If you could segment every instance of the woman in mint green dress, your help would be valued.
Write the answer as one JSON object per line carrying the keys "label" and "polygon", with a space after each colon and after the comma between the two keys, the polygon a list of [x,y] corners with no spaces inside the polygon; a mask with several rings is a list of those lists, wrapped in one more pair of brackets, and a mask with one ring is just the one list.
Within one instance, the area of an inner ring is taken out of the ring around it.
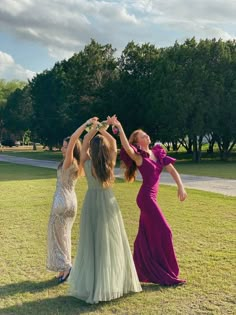
{"label": "woman in mint green dress", "polygon": [[81,154],[81,162],[84,167],[88,185],[88,189],[83,204],[81,216],[79,242],[76,256],[69,279],[69,295],[85,301],[92,304],[102,301],[109,301],[120,297],[129,292],[139,292],[142,290],[137,275],[122,218],[120,210],[112,190],[111,185],[114,179],[114,168],[117,151],[115,139],[103,128],[99,129],[100,134],[95,136],[97,131],[94,127],[84,138]]}

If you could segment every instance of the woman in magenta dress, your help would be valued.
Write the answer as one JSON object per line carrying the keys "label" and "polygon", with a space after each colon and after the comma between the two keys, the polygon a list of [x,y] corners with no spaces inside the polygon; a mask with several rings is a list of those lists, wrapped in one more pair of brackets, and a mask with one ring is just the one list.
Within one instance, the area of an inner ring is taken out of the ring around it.
{"label": "woman in magenta dress", "polygon": [[141,210],[138,233],[134,245],[134,260],[140,282],[150,282],[162,285],[172,285],[184,283],[185,280],[178,279],[179,269],[174,250],[172,240],[172,234],[171,229],[164,216],[156,200],[159,184],[160,175],[164,166],[171,175],[175,181],[178,187],[178,196],[180,201],[184,201],[187,195],[180,177],[173,164],[176,160],[168,156],[165,151],[161,146],[157,144],[150,151],[149,146],[151,142],[149,137],[145,132],[140,129],[133,132],[128,141],[121,125],[116,117],[112,122],[115,127],[119,129],[120,139],[123,147],[121,150],[121,159],[126,165],[125,176],[128,181],[134,181],[137,168],[142,176],[143,182],[137,197],[137,204]]}

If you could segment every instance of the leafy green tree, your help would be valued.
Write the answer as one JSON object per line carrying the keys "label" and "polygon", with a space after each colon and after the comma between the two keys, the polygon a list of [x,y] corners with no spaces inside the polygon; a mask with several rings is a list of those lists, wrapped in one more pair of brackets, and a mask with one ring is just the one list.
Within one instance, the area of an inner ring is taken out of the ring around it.
{"label": "leafy green tree", "polygon": [[128,134],[130,134],[134,129],[143,128],[153,136],[153,127],[150,122],[149,118],[149,114],[151,110],[151,101],[152,89],[154,89],[152,82],[153,69],[158,58],[159,54],[159,50],[154,45],[148,44],[138,45],[130,41],[123,51],[121,56],[118,61],[118,68],[119,72],[111,88],[110,97],[110,101],[112,112],[117,114],[119,118],[123,123]]}
{"label": "leafy green tree", "polygon": [[63,72],[59,71],[60,65],[56,64],[52,70],[48,71],[44,71],[43,73],[39,74],[31,81],[30,85],[32,98],[33,114],[33,125],[32,130],[34,134],[36,134],[42,143],[49,146],[51,149],[54,145],[58,145],[66,134],[65,126],[67,122],[67,116],[64,111],[65,87],[63,76]]}
{"label": "leafy green tree", "polygon": [[23,89],[23,87],[28,83],[16,80],[10,81],[6,81],[2,79],[0,79],[0,141],[5,137],[9,137],[9,130],[8,132],[7,127],[8,127],[5,122],[4,111],[5,107],[7,103],[8,98],[15,90],[20,89],[18,90]]}
{"label": "leafy green tree", "polygon": [[108,80],[112,80],[112,75],[116,65],[113,55],[114,51],[110,45],[103,46],[92,40],[90,44],[81,52],[72,56],[68,61],[65,60],[59,63],[56,63],[52,70],[45,71],[34,78],[30,84],[31,85],[34,114],[34,130],[39,136],[43,143],[50,146],[59,145],[64,137],[70,134],[80,123],[84,121],[92,115],[95,115],[101,112],[95,104],[101,104],[100,97],[101,99],[100,91]]}
{"label": "leafy green tree", "polygon": [[17,89],[21,89],[28,83],[20,81],[16,80],[8,81],[1,79],[0,80],[0,108],[1,108],[5,107],[7,100],[8,96]]}
{"label": "leafy green tree", "polygon": [[[199,161],[201,157],[201,152],[202,140],[205,135],[213,135],[212,139],[215,141],[217,134],[222,135],[223,130],[218,130],[222,123],[219,119],[233,111],[233,91],[231,88],[230,93],[225,93],[228,91],[227,84],[232,85],[233,75],[234,71],[228,73],[229,69],[233,69],[231,60],[233,48],[230,50],[228,44],[221,41],[211,40],[201,40],[198,44],[194,38],[180,45],[176,42],[174,46],[163,50],[157,64],[155,80],[156,92],[153,97],[153,103],[152,112],[159,118],[158,122],[159,132],[162,141],[170,141],[175,142],[178,137],[180,142],[190,153],[193,149],[193,157],[194,161]],[[232,139],[228,137],[228,144],[227,146],[230,150],[229,143],[233,144]],[[233,132],[233,122],[228,129]],[[231,119],[235,122],[235,117]],[[227,79],[227,72],[229,76]]]}
{"label": "leafy green tree", "polygon": [[105,109],[106,95],[104,92],[104,87],[108,85],[114,79],[117,65],[114,55],[115,51],[110,44],[104,45],[99,44],[92,39],[89,45],[85,46],[84,50],[70,58],[66,64],[68,80],[68,101],[71,107],[71,116],[73,116],[76,124],[77,125],[92,115],[102,116],[101,117],[107,114]]}
{"label": "leafy green tree", "polygon": [[25,131],[31,127],[31,124],[33,112],[32,106],[30,89],[28,85],[21,90],[19,88],[12,92],[9,96],[3,113],[4,117],[4,122],[7,129],[15,134],[16,138],[23,138]]}
{"label": "leafy green tree", "polygon": [[[1,129],[7,123],[9,130],[16,132],[23,132],[28,129],[32,131],[31,137],[49,146],[59,145],[64,137],[68,135],[82,122],[91,116],[95,115],[103,119],[108,115],[116,113],[123,124],[128,134],[135,129],[142,128],[149,133],[153,141],[160,140],[169,148],[171,143],[176,151],[181,143],[189,153],[193,154],[193,160],[197,162],[201,160],[201,152],[202,142],[207,136],[209,143],[209,151],[213,151],[213,144],[217,141],[221,154],[221,158],[226,159],[235,144],[236,134],[236,108],[235,104],[236,94],[236,41],[208,40],[197,41],[193,38],[186,40],[182,45],[177,42],[172,46],[165,48],[157,48],[149,43],[141,45],[129,42],[118,59],[114,57],[115,51],[110,44],[102,45],[93,40],[80,52],[74,55],[68,60],[56,63],[52,69],[39,74],[22,90],[13,90],[11,85],[7,90],[5,81],[0,81],[0,115]],[[5,117],[2,113],[5,106]]]}

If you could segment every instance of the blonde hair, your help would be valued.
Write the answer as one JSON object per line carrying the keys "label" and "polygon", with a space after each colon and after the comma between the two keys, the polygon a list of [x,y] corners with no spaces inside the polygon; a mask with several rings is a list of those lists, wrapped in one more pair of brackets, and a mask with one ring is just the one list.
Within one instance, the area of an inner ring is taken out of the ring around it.
{"label": "blonde hair", "polygon": [[[127,166],[123,161],[121,164],[122,168],[124,168],[124,174],[126,181],[131,182],[132,182],[135,180],[137,173],[137,166],[135,162],[136,161],[132,161],[132,164],[129,166]],[[142,129],[138,129],[134,131],[133,131],[129,138],[129,144],[137,146],[138,144],[138,139],[137,141],[138,135],[139,133],[143,131]]]}
{"label": "blonde hair", "polygon": [[94,176],[102,183],[103,187],[107,187],[111,186],[114,181],[114,171],[113,173],[114,165],[114,161],[113,154],[111,154],[111,148],[109,144],[109,143],[105,137],[101,135],[97,135],[91,140],[90,145],[90,155],[92,163],[92,169],[95,173]]}

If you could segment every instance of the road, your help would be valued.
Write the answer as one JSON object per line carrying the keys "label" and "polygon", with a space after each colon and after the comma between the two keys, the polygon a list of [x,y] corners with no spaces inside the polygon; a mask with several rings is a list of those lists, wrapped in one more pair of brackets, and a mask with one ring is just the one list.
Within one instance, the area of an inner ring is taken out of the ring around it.
{"label": "road", "polygon": [[[199,176],[180,174],[185,187],[195,189],[212,192],[219,193],[228,196],[236,196],[236,180],[225,179],[213,177]],[[45,168],[56,169],[58,164],[58,161],[38,160],[20,157],[16,157],[8,155],[4,155],[0,154],[0,161],[9,162],[9,163],[29,165],[39,167],[43,167]],[[175,186],[176,185],[171,177],[167,172],[162,172],[160,183],[166,185],[171,185]],[[115,171],[115,175],[118,177],[123,177],[122,173],[120,169],[116,168]],[[136,179],[141,180],[140,173]]]}

